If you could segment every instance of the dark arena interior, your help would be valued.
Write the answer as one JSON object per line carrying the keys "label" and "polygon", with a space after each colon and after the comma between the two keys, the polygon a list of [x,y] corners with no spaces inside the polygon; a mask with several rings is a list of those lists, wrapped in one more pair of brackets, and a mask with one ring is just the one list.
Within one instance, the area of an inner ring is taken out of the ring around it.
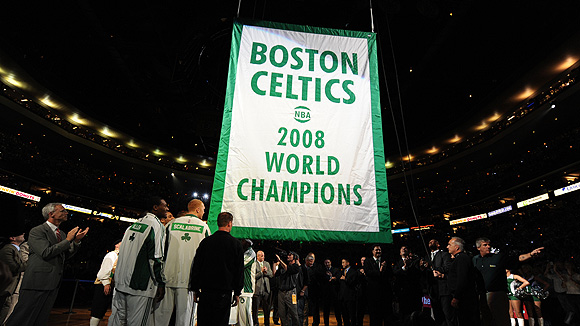
{"label": "dark arena interior", "polygon": [[[392,242],[383,246],[383,256],[395,266],[404,245],[417,257],[426,257],[430,239],[438,239],[443,250],[452,237],[464,238],[466,253],[477,256],[476,238],[487,237],[502,254],[518,256],[544,246],[542,252],[527,262],[541,279],[556,261],[569,264],[572,275],[580,266],[577,240],[580,221],[580,150],[580,1],[502,1],[400,0],[360,1],[292,0],[283,2],[253,1],[80,1],[33,2],[13,1],[3,4],[0,46],[0,198],[7,209],[0,214],[6,229],[17,228],[26,232],[44,221],[40,210],[50,201],[72,205],[62,229],[91,228],[77,254],[64,264],[63,280],[53,309],[89,310],[93,299],[94,279],[104,257],[126,230],[145,211],[144,199],[155,194],[165,199],[173,216],[178,216],[192,199],[201,199],[206,208],[203,220],[208,218],[222,126],[233,21],[239,18],[377,33],[380,99]],[[253,239],[253,248],[264,251],[266,261],[274,262],[276,252],[295,251],[303,261],[309,252],[315,253],[318,266],[328,257],[337,267],[346,256],[359,267],[361,257],[370,255],[375,243],[327,243],[303,241]],[[553,284],[541,308],[546,326],[579,323],[580,293],[569,293],[575,303],[564,307],[555,295]],[[404,320],[394,295],[395,322],[422,325],[418,320]],[[49,325],[64,325],[59,318],[52,315]]]}

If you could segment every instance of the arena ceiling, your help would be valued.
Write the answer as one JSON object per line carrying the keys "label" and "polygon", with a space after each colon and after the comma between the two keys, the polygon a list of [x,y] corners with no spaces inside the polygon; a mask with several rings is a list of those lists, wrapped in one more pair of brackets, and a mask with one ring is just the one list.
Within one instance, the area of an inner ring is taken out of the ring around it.
{"label": "arena ceiling", "polygon": [[[136,138],[181,153],[215,158],[217,153],[226,85],[232,22],[237,15],[244,18],[344,29],[371,31],[371,18],[368,1],[325,0],[253,1],[218,0],[214,1],[60,1],[33,3],[14,1],[3,4],[2,30],[0,34],[0,49],[39,83],[90,117]],[[484,118],[504,113],[525,98],[526,87],[539,87],[563,70],[549,68],[567,60],[574,64],[579,58],[580,47],[575,41],[580,31],[580,1],[540,1],[376,0],[372,2],[375,31],[379,37],[379,53],[385,146],[386,156],[398,155],[396,130],[402,143],[406,136],[410,148],[437,146],[439,140],[466,132]]]}

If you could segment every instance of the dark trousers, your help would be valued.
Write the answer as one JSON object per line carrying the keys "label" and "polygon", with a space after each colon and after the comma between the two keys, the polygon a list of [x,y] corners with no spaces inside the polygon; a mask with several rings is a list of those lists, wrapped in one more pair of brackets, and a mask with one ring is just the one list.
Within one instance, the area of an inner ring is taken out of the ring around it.
{"label": "dark trousers", "polygon": [[26,326],[47,325],[50,313],[56,299],[59,289],[58,288],[49,291],[27,290],[21,289],[19,300],[13,312],[5,324],[8,326]]}
{"label": "dark trousers", "polygon": [[320,303],[320,299],[318,296],[314,296],[310,295],[308,299],[308,314],[313,316],[312,326],[319,326],[320,322],[320,309],[319,305]]}
{"label": "dark trousers", "polygon": [[370,326],[374,326],[391,325],[391,321],[393,320],[392,297],[381,297],[379,293],[379,297],[369,297],[368,302],[368,306],[370,318]]}
{"label": "dark trousers", "polygon": [[356,301],[354,300],[342,300],[340,301],[341,307],[341,315],[344,326],[356,326]]}
{"label": "dark trousers", "polygon": [[332,296],[328,296],[323,298],[323,311],[324,325],[328,326],[329,325],[330,315],[330,311],[333,307],[336,320],[338,326],[342,326],[340,305],[336,297]]}
{"label": "dark trousers", "polygon": [[227,326],[229,323],[230,312],[232,300],[232,292],[224,293],[215,292],[204,290],[202,288],[197,309],[197,326]]}
{"label": "dark trousers", "polygon": [[278,292],[279,292],[277,288],[272,288],[270,299],[272,310],[273,308],[272,318],[275,324],[279,324],[279,320],[278,303]]}
{"label": "dark trousers", "polygon": [[460,326],[480,326],[480,318],[479,303],[477,297],[472,298],[462,299],[459,303],[459,307],[455,311],[455,320],[453,321],[453,325]]}
{"label": "dark trousers", "polygon": [[101,284],[96,284],[94,289],[94,293],[92,305],[91,310],[91,316],[102,320],[105,315],[107,310],[111,307],[113,289],[108,296],[104,294],[104,286]]}
{"label": "dark trousers", "polygon": [[444,295],[439,297],[439,302],[444,315],[445,320],[445,324],[441,324],[451,326],[452,321],[454,318],[454,313],[455,313],[454,309],[451,305],[452,297],[451,295]]}
{"label": "dark trousers", "polygon": [[296,293],[295,289],[291,290],[285,291],[280,290],[278,294],[278,304],[279,316],[282,326],[290,326],[299,325],[297,305],[292,302],[292,295]]}
{"label": "dark trousers", "polygon": [[262,308],[264,315],[264,325],[268,326],[270,318],[270,294],[266,293],[267,294],[254,295],[252,303],[252,313],[254,325],[258,325],[258,312],[259,308]]}
{"label": "dark trousers", "polygon": [[298,294],[297,297],[298,297],[297,304],[297,310],[299,322],[298,325],[300,326],[304,325],[304,321],[306,316],[306,323],[308,320],[308,316],[309,315],[305,314],[305,309],[307,305],[307,298]]}
{"label": "dark trousers", "polygon": [[407,292],[403,292],[399,294],[399,313],[402,320],[405,316],[409,316],[415,311],[422,311],[422,292],[409,291]]}
{"label": "dark trousers", "polygon": [[363,326],[364,317],[367,307],[367,297],[365,296],[361,296],[357,298],[356,303],[356,325],[359,326]]}

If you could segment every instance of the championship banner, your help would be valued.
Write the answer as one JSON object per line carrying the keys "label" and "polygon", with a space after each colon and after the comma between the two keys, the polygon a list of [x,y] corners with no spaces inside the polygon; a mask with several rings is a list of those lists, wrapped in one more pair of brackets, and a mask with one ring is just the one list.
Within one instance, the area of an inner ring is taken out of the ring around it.
{"label": "championship banner", "polygon": [[232,235],[239,238],[328,242],[357,242],[390,243],[392,239],[387,190],[376,53],[376,35],[372,33],[263,22],[234,22],[227,90],[219,149],[208,222],[212,231],[217,230],[217,215],[224,210],[234,215]]}

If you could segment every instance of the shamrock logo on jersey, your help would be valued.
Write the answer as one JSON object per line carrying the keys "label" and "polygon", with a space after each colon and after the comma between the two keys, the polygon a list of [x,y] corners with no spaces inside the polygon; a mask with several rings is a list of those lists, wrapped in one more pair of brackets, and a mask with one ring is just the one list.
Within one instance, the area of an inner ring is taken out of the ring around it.
{"label": "shamrock logo on jersey", "polygon": [[180,238],[183,240],[187,242],[187,241],[191,240],[191,238],[188,233],[186,233]]}

